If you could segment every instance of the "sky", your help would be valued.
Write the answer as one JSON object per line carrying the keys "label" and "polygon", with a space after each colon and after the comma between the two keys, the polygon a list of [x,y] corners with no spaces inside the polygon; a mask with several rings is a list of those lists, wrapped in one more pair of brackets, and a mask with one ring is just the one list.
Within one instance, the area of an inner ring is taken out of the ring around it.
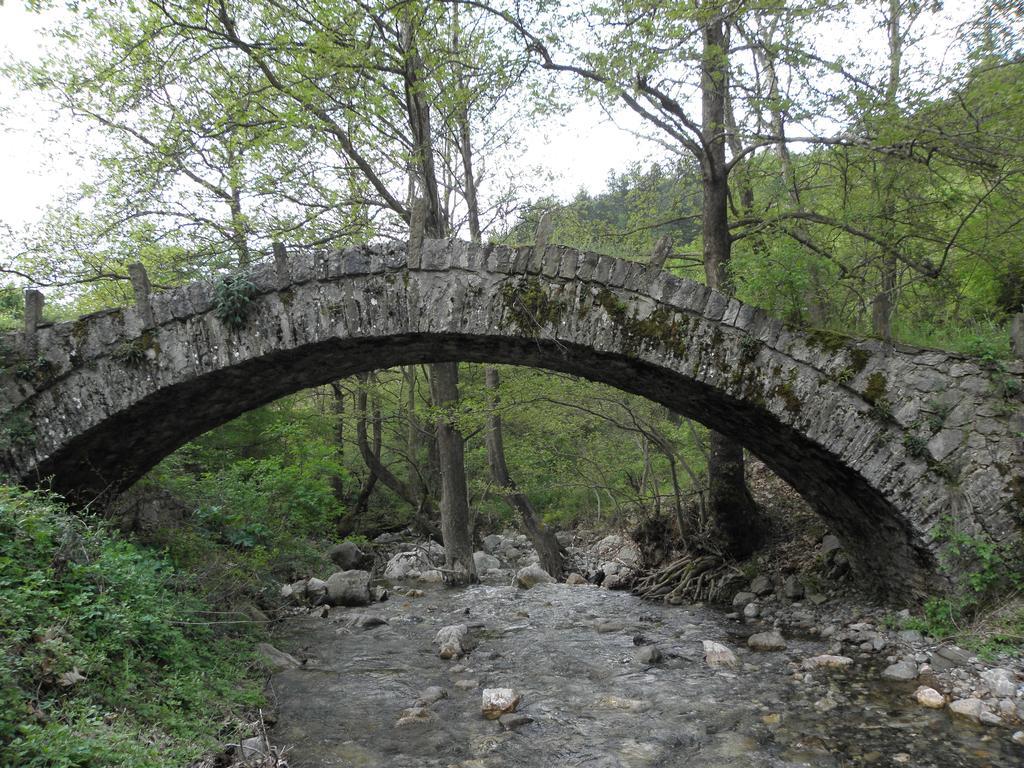
{"label": "sky", "polygon": [[[82,147],[88,140],[88,133],[66,116],[55,115],[51,108],[12,90],[10,83],[0,77],[0,237],[5,224],[16,231],[38,219],[47,204],[59,198],[62,190],[69,190],[88,180],[89,171],[67,147]],[[527,152],[518,160],[521,168],[542,167],[555,178],[544,191],[566,199],[582,188],[594,194],[602,189],[610,171],[622,171],[632,163],[663,158],[665,152],[612,123],[596,106],[580,105],[556,124],[534,129],[526,138]],[[0,6],[0,61],[36,58],[45,39],[41,31],[52,16],[28,13],[20,0],[8,0]],[[978,4],[979,0],[946,2],[948,25],[966,17]],[[938,61],[949,57],[948,40],[937,36],[929,40],[927,55]],[[627,117],[621,119],[627,127],[639,127]],[[58,141],[46,141],[45,135],[61,137]],[[833,45],[847,45],[837,38]]]}

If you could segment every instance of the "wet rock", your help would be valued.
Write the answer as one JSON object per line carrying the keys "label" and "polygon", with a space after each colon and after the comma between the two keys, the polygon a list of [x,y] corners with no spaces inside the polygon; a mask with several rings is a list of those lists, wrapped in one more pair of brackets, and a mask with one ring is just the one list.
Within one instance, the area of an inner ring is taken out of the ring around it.
{"label": "wet rock", "polygon": [[979,715],[979,720],[983,725],[995,726],[1002,725],[1002,720],[1000,716],[987,709],[983,709]]}
{"label": "wet rock", "polygon": [[453,685],[461,690],[470,690],[478,688],[480,684],[479,680],[471,679],[463,679],[455,682]]}
{"label": "wet rock", "polygon": [[774,587],[771,580],[767,576],[759,575],[752,580],[750,585],[749,590],[759,597],[764,597],[774,592]]}
{"label": "wet rock", "polygon": [[280,650],[268,643],[259,643],[256,647],[257,653],[265,665],[273,671],[278,672],[291,668],[297,668],[302,666],[300,662],[292,655]]}
{"label": "wet rock", "polygon": [[926,686],[921,686],[914,692],[914,697],[917,702],[923,706],[935,709],[942,709],[945,705],[945,698],[941,693],[930,687]]}
{"label": "wet rock", "polygon": [[446,626],[439,630],[433,642],[439,646],[438,655],[443,659],[451,659],[460,658],[467,652],[465,646],[469,631],[466,624]]}
{"label": "wet rock", "polygon": [[738,593],[733,597],[732,604],[733,607],[743,607],[755,600],[757,596],[752,592],[743,591]]}
{"label": "wet rock", "polygon": [[440,686],[432,686],[421,691],[418,698],[415,703],[414,707],[428,707],[432,704],[443,699],[448,698],[448,691]]}
{"label": "wet rock", "polygon": [[992,668],[981,673],[981,678],[989,693],[994,697],[998,698],[1011,697],[1015,695],[1017,691],[1017,675],[1010,670],[1003,668]]}
{"label": "wet rock", "polygon": [[511,688],[490,688],[482,690],[481,709],[484,718],[493,720],[499,718],[504,714],[515,712],[521,700],[520,694]]}
{"label": "wet rock", "polygon": [[1024,731],[1017,731],[1012,735],[1011,739],[1014,743],[1019,745],[1024,746]]}
{"label": "wet rock", "polygon": [[916,663],[912,661],[904,660],[888,666],[882,673],[882,677],[887,679],[899,681],[910,681],[918,678],[918,668]]}
{"label": "wet rock", "polygon": [[371,575],[366,571],[354,570],[335,572],[327,580],[326,584],[327,596],[326,601],[333,606],[365,606],[370,604],[371,600],[369,585]]}
{"label": "wet rock", "polygon": [[813,657],[803,660],[801,667],[806,670],[811,670],[824,668],[831,669],[836,669],[850,667],[853,663],[853,659],[845,656],[824,654]]}
{"label": "wet rock", "polygon": [[983,701],[976,698],[969,698],[955,700],[949,703],[949,710],[955,715],[976,722],[981,722],[981,713],[987,711]]}
{"label": "wet rock", "polygon": [[804,587],[795,575],[790,575],[785,580],[782,587],[783,595],[790,600],[799,600],[803,598],[804,594]]}
{"label": "wet rock", "polygon": [[490,570],[497,570],[501,568],[501,562],[497,557],[482,551],[478,551],[473,554],[474,564],[478,574],[483,574]]}
{"label": "wet rock", "polygon": [[650,708],[650,704],[644,700],[621,697],[612,695],[600,697],[598,703],[600,707],[611,709],[616,709],[639,713],[646,711]]}
{"label": "wet rock", "polygon": [[606,634],[623,631],[625,629],[625,625],[620,622],[612,620],[603,620],[596,623],[594,626],[597,632],[601,634]]}
{"label": "wet rock", "polygon": [[500,716],[498,719],[504,730],[509,731],[519,728],[534,722],[533,718],[528,715],[521,713],[508,713]]}
{"label": "wet rock", "polygon": [[386,620],[379,616],[363,613],[351,613],[345,612],[341,618],[341,623],[345,626],[352,629],[369,629],[387,624]]}
{"label": "wet rock", "polygon": [[786,647],[786,643],[783,637],[778,631],[773,630],[767,632],[757,633],[750,636],[747,641],[747,644],[751,649],[759,651],[773,651],[784,650]]}
{"label": "wet rock", "polygon": [[620,572],[608,576],[604,580],[601,585],[604,589],[613,590],[624,590],[629,588],[631,583],[631,577]]}
{"label": "wet rock", "polygon": [[726,646],[715,641],[705,640],[702,641],[705,660],[708,665],[714,668],[727,667],[734,667],[738,665],[738,659],[732,650]]}
{"label": "wet rock", "polygon": [[540,566],[535,564],[524,567],[516,573],[515,580],[516,585],[524,589],[529,589],[539,584],[544,584],[555,583],[555,579]]}
{"label": "wet rock", "polygon": [[663,657],[659,647],[652,645],[640,647],[635,654],[635,658],[639,663],[649,665],[659,663]]}
{"label": "wet rock", "polygon": [[344,541],[331,548],[328,554],[331,561],[343,571],[354,570],[367,570],[372,564],[373,558],[364,553],[356,544],[350,541]]}
{"label": "wet rock", "polygon": [[412,707],[402,711],[399,719],[396,724],[398,726],[406,726],[427,723],[435,718],[433,711],[425,707]]}
{"label": "wet rock", "polygon": [[387,589],[379,585],[371,588],[371,596],[374,602],[383,602],[389,599],[389,593]]}
{"label": "wet rock", "polygon": [[566,584],[571,586],[575,586],[584,585],[588,583],[586,579],[579,573],[574,572],[570,573],[566,579]]}

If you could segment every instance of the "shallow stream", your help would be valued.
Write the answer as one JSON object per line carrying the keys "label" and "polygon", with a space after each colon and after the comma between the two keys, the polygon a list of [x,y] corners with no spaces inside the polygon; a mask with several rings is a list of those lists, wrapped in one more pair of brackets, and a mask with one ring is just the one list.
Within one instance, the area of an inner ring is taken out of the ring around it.
{"label": "shallow stream", "polygon": [[[825,640],[788,638],[786,651],[748,652],[744,637],[755,629],[728,619],[715,608],[653,604],[621,592],[559,584],[523,589],[481,586],[458,590],[434,589],[416,598],[397,596],[368,608],[332,609],[329,618],[300,617],[289,620],[277,644],[307,661],[304,667],[277,673],[270,682],[278,710],[271,741],[286,748],[290,768],[350,767],[589,768],[817,766],[1024,767],[1024,749],[1009,741],[1010,731],[951,720],[947,712],[924,709],[910,697],[917,684],[882,681],[877,670],[859,658],[850,670],[818,670],[808,684],[791,664],[828,651]],[[511,731],[481,716],[481,688],[513,687],[523,696],[519,711],[534,721]],[[478,646],[462,661],[442,661],[431,641],[442,626],[463,623],[470,625]],[[434,715],[425,722],[396,726],[401,714],[431,685],[446,688],[449,696],[432,705]],[[702,639],[721,641],[736,651],[741,663],[737,669],[711,669],[703,659]],[[664,653],[664,661],[648,666],[635,660],[637,634]],[[371,628],[349,626],[354,614],[372,615],[388,622]]]}

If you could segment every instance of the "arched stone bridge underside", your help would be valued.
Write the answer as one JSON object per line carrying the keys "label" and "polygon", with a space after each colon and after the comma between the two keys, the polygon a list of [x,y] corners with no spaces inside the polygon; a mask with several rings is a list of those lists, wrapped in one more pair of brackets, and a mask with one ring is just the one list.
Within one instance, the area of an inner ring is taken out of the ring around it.
{"label": "arched stone bridge underside", "polygon": [[246,411],[287,394],[371,369],[407,364],[458,360],[535,366],[571,373],[649,398],[740,441],[812,503],[845,544],[860,575],[891,596],[919,596],[944,585],[937,567],[946,525],[999,542],[1019,541],[1024,500],[1024,412],[1014,383],[1024,375],[1020,362],[994,370],[969,357],[794,330],[758,310],[694,283],[639,264],[553,246],[544,249],[473,246],[458,241],[428,241],[412,264],[401,246],[359,247],[260,267],[251,278],[257,289],[243,330],[233,331],[216,318],[213,283],[197,283],[152,296],[151,316],[133,306],[38,329],[36,356],[7,364],[0,395],[7,446],[3,469],[24,484],[46,484],[78,500],[126,488],[181,444]]}

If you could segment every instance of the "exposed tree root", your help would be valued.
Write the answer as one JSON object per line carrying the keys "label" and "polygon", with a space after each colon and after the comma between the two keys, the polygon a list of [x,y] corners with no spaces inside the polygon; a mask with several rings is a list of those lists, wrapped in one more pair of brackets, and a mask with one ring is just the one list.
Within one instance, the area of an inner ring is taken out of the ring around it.
{"label": "exposed tree root", "polygon": [[666,602],[677,603],[692,601],[716,601],[728,598],[735,589],[736,582],[743,580],[743,574],[733,563],[717,553],[702,550],[686,552],[660,567],[639,578],[633,587],[633,593],[648,599],[662,599]]}

